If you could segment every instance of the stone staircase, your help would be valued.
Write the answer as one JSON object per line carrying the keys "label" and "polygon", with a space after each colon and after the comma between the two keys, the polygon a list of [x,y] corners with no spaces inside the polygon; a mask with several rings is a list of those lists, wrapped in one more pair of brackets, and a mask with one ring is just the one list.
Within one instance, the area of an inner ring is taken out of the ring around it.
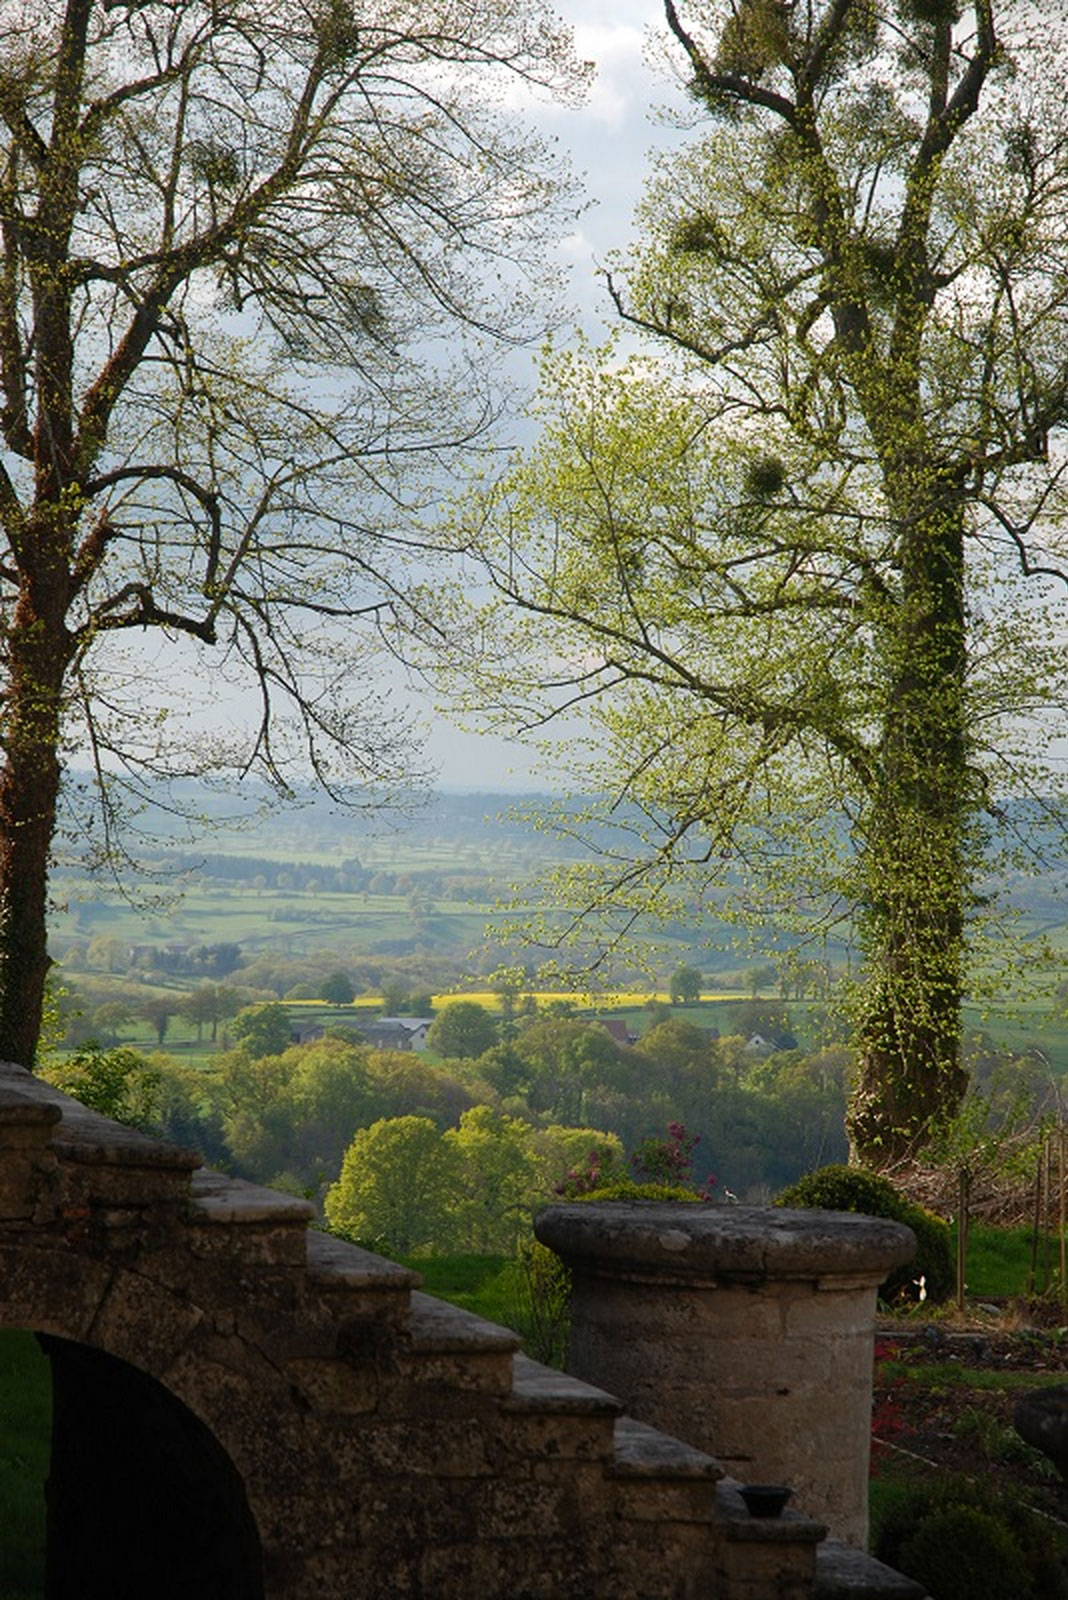
{"label": "stone staircase", "polygon": [[156,1557],[155,1600],[196,1592],[200,1600],[355,1600],[571,1600],[921,1600],[919,1588],[856,1552],[826,1544],[823,1525],[795,1511],[773,1520],[750,1517],[734,1484],[708,1454],[626,1416],[612,1395],[527,1359],[514,1333],[421,1293],[416,1273],[310,1228],[312,1208],[303,1201],[205,1171],[194,1156],[102,1119],[12,1065],[0,1064],[0,1323],[46,1334],[60,1396],[82,1392],[58,1379],[76,1369],[81,1387],[101,1381],[94,1407],[57,1410],[52,1473],[67,1520],[49,1532],[56,1555],[48,1600],[123,1600],[120,1563],[99,1554],[152,1536],[121,1516],[141,1477],[165,1485],[167,1462],[198,1462],[189,1494],[205,1496],[183,1526],[254,1529],[231,1550],[173,1535]]}

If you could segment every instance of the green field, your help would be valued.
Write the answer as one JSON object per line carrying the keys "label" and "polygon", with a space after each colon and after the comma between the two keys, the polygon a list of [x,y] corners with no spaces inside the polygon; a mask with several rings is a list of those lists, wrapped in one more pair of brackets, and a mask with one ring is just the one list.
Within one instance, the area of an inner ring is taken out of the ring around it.
{"label": "green field", "polygon": [[[106,1038],[151,1049],[157,1041],[150,1025],[136,1014],[146,1000],[189,993],[204,976],[164,965],[156,956],[171,947],[238,946],[241,960],[224,981],[251,989],[254,999],[284,998],[290,989],[310,991],[333,969],[347,972],[365,1003],[378,1002],[383,986],[399,977],[415,992],[485,998],[485,975],[498,966],[538,962],[548,953],[522,944],[523,912],[498,910],[570,848],[557,835],[506,815],[509,803],[503,796],[440,796],[407,819],[344,817],[319,806],[270,814],[243,828],[228,825],[218,801],[204,799],[204,809],[217,808],[214,824],[146,852],[154,872],[126,873],[123,889],[68,862],[54,871],[51,930],[58,980],[76,990],[84,1018],[106,1001],[124,1001],[132,1015]],[[695,965],[705,976],[706,1003],[675,1011],[691,1021],[730,1032],[729,1005],[745,998],[751,966],[775,956],[732,940],[728,931],[713,923],[691,927],[647,925],[642,931],[645,963],[604,972],[605,985],[623,985],[633,993],[574,998],[579,1004],[622,1019],[639,1035],[649,1026],[648,1001],[664,991],[677,965]],[[1056,1078],[1068,1073],[1068,1019],[1052,1016],[1050,999],[1022,995],[1012,1003],[966,1007],[966,1024],[1011,1051],[1041,1055]],[[1039,938],[1068,950],[1068,926],[1052,903],[1056,884],[1012,888],[1021,908],[1011,960],[1033,951],[1020,970],[1036,969]],[[177,1014],[168,1026],[164,1048],[190,1061],[207,1060],[215,1051]],[[814,1048],[830,1036],[817,1008],[803,1002],[791,1004],[790,1027],[803,1048]],[[360,1014],[342,1009],[316,1013],[302,1004],[301,1019],[344,1023]],[[845,973],[847,952],[831,943],[822,952],[840,978]],[[993,958],[1009,949],[990,942]]]}
{"label": "green field", "polygon": [[1040,1053],[1047,1060],[1054,1075],[1059,1078],[1068,1072],[1068,1017],[1051,1015],[1050,1001],[1043,999],[1026,999],[1016,1002],[987,1008],[969,1004],[963,1008],[966,1028],[989,1034],[998,1044],[1015,1053]]}
{"label": "green field", "polygon": [[[313,892],[296,895],[290,892],[240,888],[206,890],[193,885],[165,912],[143,908],[118,899],[101,901],[98,890],[80,905],[71,897],[66,910],[55,912],[52,919],[53,932],[63,939],[109,935],[132,945],[155,942],[239,942],[251,953],[270,949],[287,953],[315,948],[372,949],[380,942],[412,937],[412,914],[406,896]],[[481,943],[493,911],[491,903],[434,903],[426,922],[443,943],[469,949]]]}

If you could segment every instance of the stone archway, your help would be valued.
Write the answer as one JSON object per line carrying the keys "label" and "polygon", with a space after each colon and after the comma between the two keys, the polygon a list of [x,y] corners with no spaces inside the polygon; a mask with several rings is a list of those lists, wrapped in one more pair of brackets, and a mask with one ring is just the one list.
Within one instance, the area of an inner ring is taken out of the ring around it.
{"label": "stone archway", "polygon": [[309,1204],[201,1169],[198,1157],[97,1116],[13,1065],[0,1063],[0,1325],[37,1331],[53,1360],[56,1392],[48,1597],[58,1600],[370,1600],[433,1594],[443,1600],[510,1600],[514,1595],[664,1600],[705,1591],[732,1600],[812,1595],[821,1525],[800,1515],[752,1526],[714,1458],[623,1416],[613,1396],[529,1362],[509,1331],[420,1293],[414,1272],[309,1228]]}
{"label": "stone archway", "polygon": [[52,1458],[47,1491],[46,1600],[190,1600],[264,1600],[261,1545],[239,1474],[212,1432],[162,1384],[111,1354],[53,1335],[40,1335],[40,1341],[51,1362],[53,1378]]}

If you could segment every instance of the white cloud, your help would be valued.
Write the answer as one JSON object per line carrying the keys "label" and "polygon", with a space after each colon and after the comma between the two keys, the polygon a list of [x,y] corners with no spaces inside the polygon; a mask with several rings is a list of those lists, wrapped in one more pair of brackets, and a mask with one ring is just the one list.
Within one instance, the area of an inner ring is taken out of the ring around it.
{"label": "white cloud", "polygon": [[558,249],[561,256],[570,261],[589,261],[595,256],[595,248],[588,234],[583,229],[578,228],[563,237],[559,242]]}
{"label": "white cloud", "polygon": [[643,62],[644,30],[630,25],[614,24],[610,26],[582,26],[576,28],[575,39],[577,54],[596,63],[596,74],[587,103],[582,112],[582,120],[618,129],[634,114],[636,106],[642,103],[648,87],[648,74]]}
{"label": "white cloud", "polygon": [[650,35],[663,31],[662,0],[557,0],[558,13],[574,28],[575,54],[594,63],[596,73],[585,101],[580,107],[541,103],[524,107],[524,113],[559,142],[584,190],[588,204],[579,221],[557,245],[561,257],[576,265],[571,287],[579,316],[591,326],[610,313],[598,268],[614,250],[626,249],[633,239],[633,217],[654,147],[678,142],[679,134],[656,120],[654,110],[678,96],[661,72],[648,63]]}

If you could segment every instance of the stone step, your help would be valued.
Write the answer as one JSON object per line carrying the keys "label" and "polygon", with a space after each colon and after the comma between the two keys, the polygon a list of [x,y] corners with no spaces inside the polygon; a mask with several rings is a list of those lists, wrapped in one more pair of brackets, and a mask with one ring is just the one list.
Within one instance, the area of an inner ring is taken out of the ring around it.
{"label": "stone step", "polygon": [[511,1456],[536,1462],[594,1462],[601,1473],[611,1466],[614,1455],[614,1428],[622,1405],[616,1398],[580,1380],[543,1365],[520,1352],[513,1357],[511,1390],[501,1407],[499,1424],[502,1441]]}
{"label": "stone step", "polygon": [[335,1236],[311,1227],[307,1233],[307,1283],[309,1295],[318,1298],[331,1317],[338,1322],[369,1319],[382,1322],[395,1329],[405,1327],[409,1319],[412,1293],[423,1281],[418,1273]]}
{"label": "stone step", "polygon": [[[47,1157],[54,1162],[59,1177],[52,1196],[56,1211],[66,1217],[118,1218],[127,1210],[149,1207],[156,1210],[185,1204],[191,1173],[202,1164],[198,1153],[166,1143],[96,1113],[41,1079],[10,1063],[0,1063],[0,1146],[6,1151],[21,1150],[31,1157]],[[106,1183],[99,1175],[106,1168]]]}
{"label": "stone step", "polygon": [[308,1227],[316,1212],[308,1201],[201,1168],[192,1177],[188,1207],[189,1247],[200,1257],[229,1258],[245,1267],[289,1267],[302,1269],[306,1266]]}
{"label": "stone step", "polygon": [[720,1525],[719,1580],[715,1593],[725,1600],[765,1600],[766,1596],[781,1600],[813,1600],[818,1549],[826,1534],[826,1525],[800,1512],[787,1509],[779,1517],[755,1516],[748,1510],[740,1492],[742,1484],[727,1476],[717,1484],[717,1519]]}
{"label": "stone step", "polygon": [[[32,1078],[20,1069],[11,1068],[9,1064],[0,1064],[0,1126],[4,1131],[4,1146],[24,1141],[36,1145],[50,1142],[54,1128],[62,1118],[62,1108],[51,1099],[32,1092]],[[9,1075],[15,1072],[21,1073],[26,1083]],[[20,1130],[27,1131],[20,1136]]]}
{"label": "stone step", "polygon": [[[47,1210],[55,1210],[51,1177],[58,1159],[50,1146],[62,1113],[59,1106],[23,1090],[0,1065],[0,1221],[26,1221],[37,1215],[43,1199]],[[22,1073],[22,1069],[10,1068],[10,1073]]]}
{"label": "stone step", "polygon": [[717,1483],[724,1478],[724,1470],[716,1459],[695,1447],[628,1416],[620,1416],[615,1426],[615,1453],[613,1471],[620,1477]]}
{"label": "stone step", "polygon": [[813,1600],[929,1600],[922,1585],[890,1568],[865,1553],[834,1540],[828,1540],[818,1549]]}
{"label": "stone step", "polygon": [[190,1174],[202,1166],[202,1158],[195,1151],[167,1143],[95,1113],[75,1101],[62,1097],[61,1116],[52,1140],[53,1146],[62,1159],[93,1167],[137,1167],[149,1172]]}
{"label": "stone step", "polygon": [[453,1305],[413,1289],[407,1325],[397,1349],[415,1383],[436,1384],[452,1390],[477,1391],[500,1398],[508,1397],[512,1388],[512,1359],[522,1342],[516,1333]]}
{"label": "stone step", "polygon": [[513,1379],[509,1407],[516,1411],[528,1410],[546,1414],[606,1416],[614,1420],[622,1412],[622,1403],[614,1396],[566,1373],[539,1363],[520,1352],[513,1357]]}
{"label": "stone step", "polygon": [[719,1463],[704,1451],[624,1414],[615,1421],[612,1458],[606,1475],[613,1492],[615,1519],[614,1545],[621,1571],[649,1572],[650,1560],[654,1571],[668,1572],[682,1554],[689,1577],[688,1587],[668,1592],[704,1597],[714,1595],[720,1600],[744,1600],[742,1595],[724,1587],[718,1489],[724,1473]]}

